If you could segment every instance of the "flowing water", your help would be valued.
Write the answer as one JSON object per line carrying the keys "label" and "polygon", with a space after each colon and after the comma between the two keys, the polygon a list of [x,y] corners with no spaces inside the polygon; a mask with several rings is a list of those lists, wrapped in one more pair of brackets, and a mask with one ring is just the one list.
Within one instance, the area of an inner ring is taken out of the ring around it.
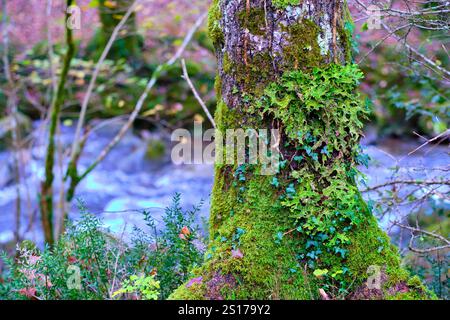
{"label": "flowing water", "polygon": [[[174,165],[170,160],[170,153],[159,160],[149,160],[146,156],[147,148],[150,134],[136,133],[129,132],[120,143],[111,153],[78,187],[76,197],[81,200],[89,211],[101,217],[106,225],[114,232],[131,231],[132,225],[143,226],[142,214],[137,211],[147,208],[159,223],[165,207],[171,204],[171,199],[176,192],[181,193],[183,207],[188,209],[204,200],[202,208],[198,215],[198,222],[208,217],[214,172],[212,165]],[[26,237],[40,243],[42,238],[38,216],[37,203],[38,186],[44,175],[43,162],[45,147],[42,131],[39,122],[34,122],[34,132],[35,142],[32,147],[22,151],[21,184],[15,184],[13,165],[14,157],[10,150],[0,150],[0,244],[11,241],[15,224],[16,201],[18,190],[21,195],[22,219],[22,231]],[[412,179],[429,179],[440,175],[444,172],[435,169],[449,166],[449,149],[445,146],[427,146],[409,156],[405,156],[420,145],[420,141],[385,140],[375,143],[375,139],[366,138],[363,142],[365,151],[371,158],[369,169],[361,168],[368,178],[368,185],[371,186],[386,182],[392,177],[393,168],[397,167],[397,174]],[[80,164],[80,171],[87,167],[120,128],[116,124],[103,127],[93,133],[88,140]],[[65,147],[70,147],[74,133],[74,125],[68,126],[62,125],[59,139]],[[75,202],[70,209],[70,218],[77,218],[80,211]],[[61,179],[59,172],[56,170],[55,194],[57,195]],[[437,200],[445,202],[443,206],[450,207],[448,196]],[[377,193],[366,193],[365,197],[377,200]],[[405,207],[395,214],[407,214],[411,208]],[[387,228],[389,217],[382,221],[383,226]],[[33,220],[33,228],[26,230],[30,224]]]}

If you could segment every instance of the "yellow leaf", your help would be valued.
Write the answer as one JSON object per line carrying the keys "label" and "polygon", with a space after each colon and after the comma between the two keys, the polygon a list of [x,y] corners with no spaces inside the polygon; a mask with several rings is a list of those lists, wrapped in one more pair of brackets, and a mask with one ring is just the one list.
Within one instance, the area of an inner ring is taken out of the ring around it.
{"label": "yellow leaf", "polygon": [[203,123],[205,119],[204,118],[202,115],[198,114],[197,113],[194,117],[194,122],[198,122]]}
{"label": "yellow leaf", "polygon": [[117,7],[117,3],[116,1],[112,1],[106,0],[107,1],[103,1],[105,2],[103,3],[105,7],[110,8],[110,9],[115,8]]}

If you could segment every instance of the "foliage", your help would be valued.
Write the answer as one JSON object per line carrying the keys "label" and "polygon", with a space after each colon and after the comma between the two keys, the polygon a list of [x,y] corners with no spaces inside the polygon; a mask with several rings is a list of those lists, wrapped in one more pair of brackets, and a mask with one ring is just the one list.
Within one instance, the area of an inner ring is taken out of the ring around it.
{"label": "foliage", "polygon": [[0,299],[108,299],[120,296],[141,299],[164,299],[174,288],[187,279],[190,268],[198,264],[202,255],[201,243],[196,231],[193,218],[198,207],[188,212],[183,212],[180,205],[180,194],[174,197],[173,205],[167,208],[164,218],[165,227],[158,231],[150,212],[143,212],[144,218],[152,229],[150,234],[136,228],[130,244],[120,237],[110,234],[99,219],[91,214],[81,205],[82,215],[80,221],[69,225],[66,234],[51,248],[47,246],[43,250],[39,250],[31,242],[25,241],[17,249],[16,258],[9,257],[6,253],[2,253],[5,269],[0,278]]}
{"label": "foliage", "polygon": [[166,299],[172,291],[188,279],[191,268],[199,265],[202,260],[203,255],[201,250],[202,244],[199,240],[198,231],[198,226],[194,225],[195,216],[200,207],[194,207],[191,211],[183,212],[180,203],[180,194],[174,196],[172,206],[167,208],[163,219],[165,226],[163,234],[158,234],[155,222],[149,214],[144,213],[148,225],[153,231],[153,237],[155,249],[150,254],[146,253],[148,247],[152,242],[145,238],[141,238],[142,231],[136,230],[135,238],[138,256],[148,254],[147,270],[157,272],[156,279],[160,281],[161,285],[161,298]]}
{"label": "foliage", "polygon": [[160,285],[159,281],[155,281],[155,276],[153,275],[146,277],[142,275],[140,276],[133,275],[129,277],[131,278],[125,280],[122,285],[122,288],[113,293],[112,297],[116,297],[117,295],[130,294],[136,294],[141,297],[145,300],[157,300],[159,295],[159,291]]}
{"label": "foliage", "polygon": [[[97,117],[108,118],[130,113],[147,84],[148,76],[157,68],[157,63],[145,64],[136,69],[124,59],[111,60],[107,58],[101,66],[87,115],[89,119]],[[40,43],[26,53],[23,57],[12,64],[12,68],[22,84],[19,93],[23,102],[20,106],[20,111],[35,118],[39,118],[43,109],[48,103],[51,98],[51,88],[52,80],[49,72],[50,64],[44,44]],[[179,125],[188,119],[192,119],[195,115],[202,112],[198,103],[190,93],[190,89],[183,79],[179,77],[181,70],[180,66],[174,65],[168,71],[167,75],[161,79],[161,86],[158,91],[149,95],[142,112],[143,116],[158,119],[165,119],[172,124]],[[72,61],[68,76],[66,89],[64,93],[65,97],[64,107],[62,114],[63,119],[73,120],[78,112],[97,62],[80,53]],[[211,75],[194,62],[188,60],[187,67],[191,78],[200,92],[204,97],[213,87],[213,80]],[[56,73],[60,73],[61,58],[65,50],[58,45],[55,48],[53,63]],[[205,101],[212,110],[216,100],[212,97]],[[3,100],[0,100],[0,110],[6,107]]]}
{"label": "foliage", "polygon": [[[356,168],[360,154],[359,139],[363,125],[362,120],[370,110],[363,105],[359,96],[355,91],[363,74],[356,65],[349,64],[345,66],[331,65],[325,68],[315,68],[310,74],[299,71],[285,73],[280,81],[268,86],[262,98],[254,102],[249,112],[258,113],[262,116],[269,114],[281,122],[287,141],[284,146],[287,150],[291,149],[296,150],[289,165],[281,160],[280,178],[273,178],[272,184],[275,189],[284,191],[280,197],[281,204],[290,211],[296,222],[294,229],[304,240],[304,248],[298,255],[299,260],[305,260],[318,278],[325,278],[326,290],[332,290],[331,285],[337,282],[340,290],[345,290],[350,284],[349,268],[344,263],[348,253],[347,248],[351,241],[347,233],[359,225],[367,212],[362,204],[358,189],[353,183],[358,172]],[[341,263],[327,262],[322,256],[327,253],[340,257]],[[286,167],[292,168],[288,170],[282,170]]]}
{"label": "foliage", "polygon": [[[423,253],[411,251],[406,252],[403,259],[403,263],[411,273],[417,275],[423,279],[428,288],[434,292],[441,299],[448,300],[450,296],[449,276],[448,272],[449,264],[449,251],[446,249],[442,250],[433,250],[427,253]],[[450,234],[450,222],[448,218],[448,205],[443,202],[436,201],[429,210],[421,210],[409,216],[409,221],[410,225],[414,225],[418,223],[422,229],[429,232],[434,232],[439,229],[439,233],[445,236]],[[425,250],[438,247],[442,245],[441,241],[425,234],[418,235],[412,245],[420,250]],[[433,201],[431,198],[429,201]]]}
{"label": "foliage", "polygon": [[[365,92],[375,104],[375,110],[374,117],[375,123],[380,129],[380,134],[397,136],[412,135],[413,131],[430,136],[438,135],[448,129],[450,113],[450,106],[448,92],[440,83],[441,79],[428,75],[418,73],[416,69],[421,66],[416,62],[412,62],[410,66],[401,68],[392,66],[386,58],[399,55],[388,48],[378,49],[379,56],[377,65],[367,64],[363,67],[367,77],[363,88]],[[403,61],[399,63],[409,63],[409,61]]]}
{"label": "foliage", "polygon": [[294,5],[298,5],[300,4],[300,0],[273,0],[272,3],[275,8],[279,9],[283,9],[287,7],[288,6]]}

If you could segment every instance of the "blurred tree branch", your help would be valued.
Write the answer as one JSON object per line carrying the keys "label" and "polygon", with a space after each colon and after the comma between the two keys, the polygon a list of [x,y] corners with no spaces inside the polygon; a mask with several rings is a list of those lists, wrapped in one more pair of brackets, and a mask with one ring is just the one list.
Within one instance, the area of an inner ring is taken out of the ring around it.
{"label": "blurred tree branch", "polygon": [[[394,1],[370,0],[366,1],[360,0],[354,0],[358,8],[363,11],[364,16],[362,20],[370,18],[370,13],[373,13],[372,9],[378,7],[377,15],[379,15],[381,26],[388,34],[374,46],[367,55],[371,53],[382,43],[389,38],[393,37],[422,63],[428,66],[433,70],[443,76],[450,81],[450,71],[439,63],[434,61],[425,54],[420,52],[420,49],[411,44],[407,39],[413,27],[425,30],[447,32],[450,30],[449,21],[449,14],[450,10],[448,2],[444,0],[415,2],[414,3],[405,1],[401,2],[406,8],[406,10],[401,10],[394,7]],[[404,29],[409,29],[403,34],[398,33]],[[361,59],[361,61],[365,59],[366,56]]]}

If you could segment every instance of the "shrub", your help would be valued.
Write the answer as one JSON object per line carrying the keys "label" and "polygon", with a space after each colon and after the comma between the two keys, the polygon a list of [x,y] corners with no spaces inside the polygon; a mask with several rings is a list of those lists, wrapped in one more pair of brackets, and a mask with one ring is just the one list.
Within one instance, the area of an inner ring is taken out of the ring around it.
{"label": "shrub", "polygon": [[198,233],[198,226],[194,225],[194,218],[200,207],[195,207],[190,211],[183,211],[180,204],[181,197],[176,193],[172,205],[166,209],[163,219],[164,226],[163,230],[158,230],[150,212],[143,212],[144,218],[150,228],[152,235],[135,227],[131,242],[127,243],[123,238],[112,234],[104,227],[100,219],[87,212],[84,206],[80,206],[82,215],[79,221],[69,225],[66,232],[53,248],[47,246],[41,251],[29,241],[22,242],[17,248],[15,258],[2,253],[0,259],[4,262],[5,270],[0,277],[0,299],[37,299],[41,300],[64,299],[163,299],[188,278],[190,269],[201,262],[203,246]]}

